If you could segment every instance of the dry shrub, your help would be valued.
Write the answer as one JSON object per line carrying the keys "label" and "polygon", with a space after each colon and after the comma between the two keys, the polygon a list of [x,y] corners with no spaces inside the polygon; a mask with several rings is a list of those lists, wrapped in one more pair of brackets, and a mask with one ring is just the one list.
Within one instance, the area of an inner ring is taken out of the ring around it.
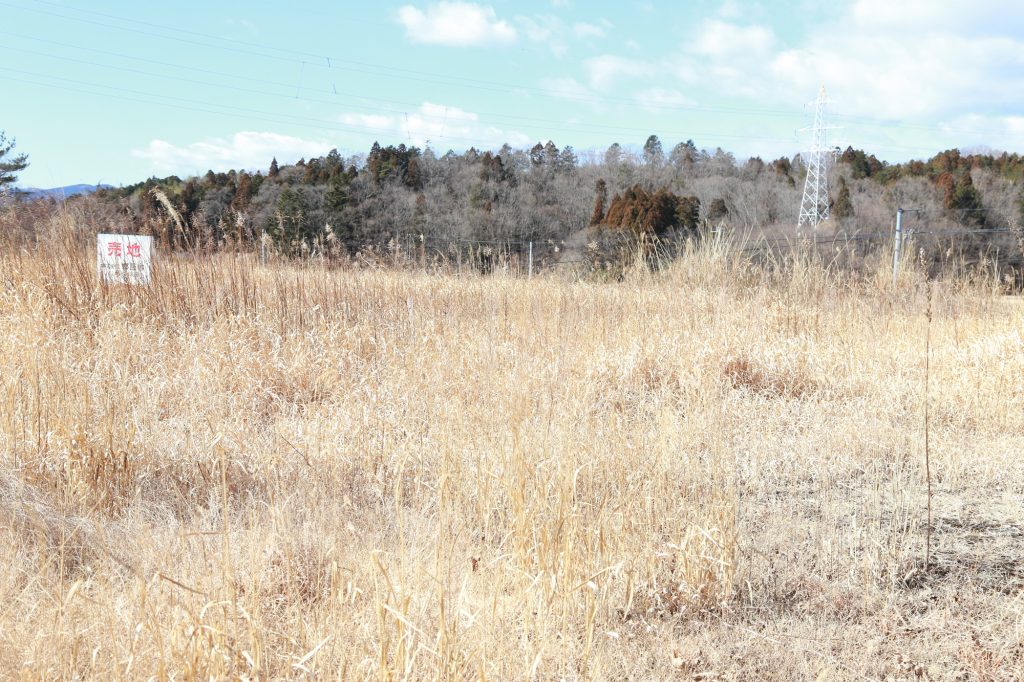
{"label": "dry shrub", "polygon": [[745,389],[769,398],[800,398],[818,389],[817,382],[803,373],[786,369],[782,370],[766,367],[745,357],[729,359],[722,368],[722,373],[734,389]]}

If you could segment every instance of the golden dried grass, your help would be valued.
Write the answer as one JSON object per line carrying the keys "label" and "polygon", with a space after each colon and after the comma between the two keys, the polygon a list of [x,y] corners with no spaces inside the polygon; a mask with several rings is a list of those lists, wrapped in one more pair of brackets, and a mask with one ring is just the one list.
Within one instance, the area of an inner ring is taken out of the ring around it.
{"label": "golden dried grass", "polygon": [[52,240],[49,250],[0,256],[0,662],[4,676],[60,678],[271,678],[308,676],[391,679],[839,678],[980,675],[1012,677],[1022,664],[1019,552],[1012,539],[1022,529],[1024,308],[977,283],[945,285],[936,300],[932,328],[932,465],[935,484],[934,573],[922,574],[921,402],[925,324],[922,283],[908,270],[894,292],[885,277],[859,281],[806,261],[774,273],[756,270],[718,245],[692,249],[656,276],[639,270],[617,285],[559,279],[466,278],[282,264],[260,267],[252,257],[167,258],[146,290],[99,285],[86,250],[70,238]]}

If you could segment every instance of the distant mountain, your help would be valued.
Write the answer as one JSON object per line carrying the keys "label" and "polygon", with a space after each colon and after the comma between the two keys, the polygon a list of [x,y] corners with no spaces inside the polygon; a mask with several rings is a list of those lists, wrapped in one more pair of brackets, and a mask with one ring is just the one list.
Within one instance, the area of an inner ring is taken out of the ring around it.
{"label": "distant mountain", "polygon": [[97,185],[81,184],[75,184],[66,186],[48,189],[32,188],[20,188],[18,191],[28,198],[33,199],[49,197],[58,200],[82,194],[89,194],[99,189],[109,189],[113,186],[104,184]]}

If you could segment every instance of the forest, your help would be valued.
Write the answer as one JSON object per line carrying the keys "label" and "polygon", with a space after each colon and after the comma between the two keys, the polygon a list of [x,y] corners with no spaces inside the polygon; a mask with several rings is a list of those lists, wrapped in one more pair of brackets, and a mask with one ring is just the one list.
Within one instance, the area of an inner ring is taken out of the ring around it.
{"label": "forest", "polygon": [[[724,149],[701,149],[690,139],[668,149],[652,134],[641,147],[614,143],[604,151],[578,152],[549,140],[529,148],[437,153],[429,147],[373,144],[368,153],[346,156],[336,151],[287,166],[272,158],[266,170],[209,171],[201,177],[152,177],[137,184],[96,192],[111,230],[151,234],[169,248],[240,249],[265,239],[280,253],[353,252],[399,240],[459,243],[505,242],[559,245],[583,235],[647,234],[655,237],[694,233],[703,225],[766,237],[793,235],[805,171],[800,155],[767,161],[754,157],[740,161]],[[918,229],[1004,233],[1020,223],[1024,210],[1024,158],[1017,154],[963,153],[953,148],[925,160],[890,164],[853,147],[837,151],[830,175],[831,220],[821,226],[822,233],[839,236],[890,232],[896,208],[914,208]]]}

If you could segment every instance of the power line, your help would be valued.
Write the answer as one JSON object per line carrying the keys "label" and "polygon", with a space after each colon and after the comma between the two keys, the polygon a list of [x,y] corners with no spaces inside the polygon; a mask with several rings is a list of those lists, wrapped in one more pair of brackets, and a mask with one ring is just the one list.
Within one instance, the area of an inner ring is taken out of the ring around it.
{"label": "power line", "polygon": [[[565,100],[565,93],[548,88],[461,77],[389,66],[325,55],[305,52],[241,41],[233,41],[256,48],[296,54],[306,57],[310,65],[322,69],[331,68],[327,64],[347,64],[351,66],[338,67],[349,71],[377,76],[385,76],[423,83],[438,84],[506,94],[517,92],[523,92]],[[304,60],[298,57],[288,57],[268,54],[226,45],[221,45],[162,34],[49,11],[0,1],[0,5],[29,11],[55,17],[178,42],[297,64],[301,64]],[[669,111],[694,111],[725,114],[797,117],[799,112],[760,108],[722,107],[693,105],[649,105],[653,108]],[[589,94],[573,96],[573,99],[595,103],[623,103],[636,106],[635,99]],[[214,40],[225,40],[212,35],[171,27],[161,27],[165,30],[200,36]],[[110,17],[115,16],[76,8],[63,8],[85,13]],[[121,21],[134,22],[152,26],[158,25],[118,16]],[[41,3],[54,5],[43,0],[36,0]]]}
{"label": "power line", "polygon": [[[120,65],[116,65],[21,48],[22,53],[59,60],[81,65],[87,65],[194,84],[265,96],[332,105],[336,105],[338,101],[255,89],[220,83],[188,78]],[[545,125],[546,130],[558,130],[566,132],[618,133],[619,132],[648,134],[650,129],[587,123],[579,123],[572,127],[566,127],[560,122],[550,119],[480,112],[476,115]],[[782,138],[734,135],[724,133],[662,130],[661,134],[688,135],[708,135],[720,138],[730,138],[761,141],[784,142],[789,141]],[[368,106],[364,104],[345,104],[351,108],[407,116],[408,108],[403,109]],[[217,76],[235,77],[230,74],[151,60],[139,60],[149,61],[172,68],[192,70]],[[445,107],[445,112],[443,116],[420,111],[416,114],[423,119],[439,121],[443,126],[447,124],[449,107]],[[245,80],[282,88],[292,88],[294,84],[262,79],[246,78]],[[390,103],[418,106],[414,103],[376,98],[366,98]],[[135,59],[129,55],[97,51],[130,59]],[[303,85],[302,90],[320,92]],[[359,97],[346,92],[346,96]]]}
{"label": "power line", "polygon": [[[288,93],[274,92],[159,73],[152,71],[35,51],[22,48],[21,52],[54,59],[143,75],[151,77],[162,78],[222,89],[290,100],[296,100],[333,105],[335,101],[293,95]],[[649,129],[582,123],[572,127],[546,125],[548,131],[552,129],[568,132],[606,133],[631,132],[648,133]],[[663,133],[694,136],[707,136],[711,138],[774,142],[789,142],[783,138],[729,134],[710,131],[660,131]],[[404,116],[406,120],[406,133],[410,137],[407,110],[391,109],[354,104],[352,108],[374,111],[382,111]],[[422,119],[440,121],[443,127],[448,123],[448,112],[446,107],[444,117],[422,112],[416,114]],[[66,80],[77,83],[82,81],[63,78],[40,73],[0,67],[27,75]],[[291,87],[291,84],[255,79],[248,80],[267,83],[275,87]],[[86,83],[91,86],[122,90],[127,89],[96,83]],[[168,95],[129,91],[146,96],[173,97]],[[373,128],[381,133],[395,133],[389,128]],[[203,69],[197,70],[215,75],[230,75]],[[474,140],[470,138],[449,135],[449,139]],[[517,120],[515,116],[496,115],[496,117]],[[215,103],[199,102],[206,106],[222,106]],[[253,110],[262,115],[273,112]],[[172,67],[177,66],[164,62],[158,63]],[[546,123],[546,119],[529,119]],[[131,59],[130,55],[119,55]],[[195,104],[196,100],[185,100]]]}
{"label": "power line", "polygon": [[[152,93],[139,92],[133,90],[100,84],[84,83],[89,86],[123,91],[129,95],[114,95],[85,88],[52,84],[24,78],[0,75],[0,79],[70,92],[76,92],[115,100],[136,102],[174,108],[182,110],[236,117],[243,112],[251,120],[292,125],[314,129],[370,135],[379,133],[394,134],[394,130],[359,126],[325,125],[329,122],[318,119],[294,120],[300,117],[279,118],[277,114],[239,107]],[[0,70],[76,83],[82,82],[71,79],[1,67]],[[165,98],[186,102],[186,104],[169,103],[156,98]],[[479,140],[455,137],[453,139],[479,144]],[[234,110],[234,112],[205,108],[210,106]]]}
{"label": "power line", "polygon": [[[97,11],[65,7],[46,0],[36,0],[37,3],[88,14],[204,38],[234,43],[230,46],[216,45],[106,23],[0,1],[0,5],[35,12],[68,20],[83,22],[129,32],[250,55],[300,64],[304,70],[307,60],[266,54],[267,50],[317,59],[311,65],[332,69],[335,62],[358,65],[364,69],[349,68],[350,71],[378,76],[382,75],[379,71],[390,71],[389,77],[492,91],[505,92],[509,89],[529,92],[555,98],[563,98],[565,94],[553,90],[477,79],[470,79],[339,58],[308,52],[247,41],[227,39],[200,32],[183,29]],[[695,105],[651,105],[650,109],[681,110],[743,115],[753,114],[790,117],[796,112],[767,109],[726,107],[710,107]],[[868,126],[914,128],[937,131],[950,135],[958,133],[943,127],[885,121],[860,117],[844,117],[844,120],[859,121]],[[618,102],[635,106],[636,102],[632,99],[611,97],[589,94],[577,98],[583,101],[596,102]],[[932,147],[904,147],[888,146],[887,150],[906,152],[922,151],[933,152]],[[758,138],[750,136],[730,136],[734,139],[744,139],[772,141],[784,141],[778,138]],[[239,49],[234,45],[244,45],[265,51],[260,53]],[[430,77],[430,79],[416,78],[400,74],[413,74]],[[999,137],[1013,137],[1008,131]],[[992,132],[977,130],[987,134],[991,136]],[[689,132],[677,134],[690,135],[695,133]],[[177,66],[174,68],[194,68]],[[613,126],[604,126],[605,130]],[[639,132],[644,130],[632,129]]]}
{"label": "power line", "polygon": [[[373,64],[324,56],[311,53],[248,42],[231,40],[229,42],[252,46],[262,49],[323,59],[326,65],[301,59],[285,58],[245,50],[241,53],[267,58],[278,59],[299,64],[304,73],[306,64],[332,69],[335,61],[361,65],[373,69],[427,75],[443,79],[442,84],[481,89],[489,89],[468,83],[498,85],[502,88],[512,88],[526,90],[553,97],[560,97],[561,93],[544,89],[497,83],[475,79],[465,79],[449,76]],[[3,32],[9,35],[71,48],[85,50],[162,65],[167,67],[188,70],[235,79],[240,79],[284,87],[294,87],[294,84],[277,83],[264,79],[259,79],[189,66],[155,60],[77,45],[9,32]],[[778,116],[792,116],[794,112],[789,112],[766,109],[688,106],[663,106],[654,108],[725,113],[773,115]],[[183,39],[121,26],[24,7],[1,1],[0,5],[37,12],[73,21],[79,21],[121,30],[155,36],[162,39],[183,41]],[[703,136],[722,139],[760,141],[782,143],[791,141],[785,138],[745,135],[736,135],[710,132],[688,131],[663,131],[662,134],[673,134],[691,138]],[[637,128],[600,124],[584,123],[576,123],[572,128],[562,127],[553,129],[574,132],[603,133],[609,131],[646,133],[650,128]],[[136,23],[216,40],[227,40],[207,34],[180,29],[99,12],[61,7],[84,13],[113,18],[120,21]],[[531,121],[544,125],[551,130],[551,123],[559,124],[549,119],[493,113],[484,115],[514,121]],[[933,147],[913,147],[888,145],[884,148],[874,148],[877,151],[921,152],[934,153]],[[331,93],[341,96],[358,97],[362,99],[404,105],[412,103],[338,92],[333,83]],[[408,105],[403,109],[390,109],[354,104],[349,104],[353,108],[374,111],[386,111],[397,115],[408,111]],[[635,106],[636,102],[630,99],[593,96],[584,98],[593,101],[611,101],[628,103]],[[419,111],[418,116],[425,119],[442,119],[442,127],[447,125],[448,113],[446,108],[444,118]],[[184,41],[190,44],[201,45],[217,49],[238,51],[238,48],[191,41]],[[236,86],[191,81],[215,87],[242,90]],[[153,76],[183,80],[179,77],[142,71],[138,72]],[[51,58],[90,63],[83,60],[76,60],[72,58],[37,53]],[[121,69],[126,68],[93,62],[93,64],[104,68]],[[926,126],[916,126],[925,129],[938,129],[950,135],[954,131]],[[326,92],[300,84],[299,90]],[[893,122],[878,122],[877,126],[894,127]],[[279,94],[248,90],[256,94],[279,96]],[[395,130],[375,128],[382,133],[395,134]],[[42,4],[59,7],[54,3],[43,0],[36,0]],[[327,104],[335,104],[326,100],[314,100],[302,97],[309,101],[317,101]],[[453,139],[467,141],[472,138],[449,136]],[[355,71],[380,76],[376,71]],[[411,77],[391,74],[390,77],[407,78]],[[223,106],[213,103],[202,103],[208,106]],[[870,123],[871,119],[858,119],[868,122],[867,125],[876,125]],[[854,117],[846,117],[850,120],[859,120]],[[414,78],[422,82],[434,82]],[[466,83],[453,82],[459,80],[466,81]],[[94,84],[98,87],[111,87],[102,85]],[[914,124],[903,124],[908,128]],[[300,98],[295,95],[292,99]],[[256,112],[262,114],[268,112]]]}
{"label": "power line", "polygon": [[[111,100],[151,104],[186,111],[211,114],[237,119],[238,113],[245,113],[249,120],[297,126],[303,128],[362,135],[367,140],[381,137],[380,133],[398,137],[396,130],[351,125],[341,126],[329,121],[286,115],[290,118],[280,118],[277,114],[239,107],[166,96],[160,94],[140,92],[101,84],[84,83],[90,86],[122,91],[129,94],[123,95],[99,92],[81,87],[82,82],[72,79],[0,67],[1,70],[53,79],[57,79],[77,84],[73,86],[58,85],[24,78],[0,75],[0,80],[15,82],[67,92],[72,92],[100,97]],[[460,141],[475,146],[487,147],[477,138],[447,135],[444,139]],[[188,104],[180,104],[152,98],[173,98]],[[226,108],[234,111],[220,111],[207,106]]]}
{"label": "power line", "polygon": [[[87,65],[211,87],[277,98],[335,105],[338,101],[255,89],[228,84],[200,80],[135,68],[20,48],[22,53],[83,65]],[[295,84],[243,76],[197,67],[138,57],[133,55],[38,38],[15,33],[0,31],[0,33],[34,41],[172,68],[258,83],[281,88],[291,88]],[[651,129],[582,122],[570,127],[552,119],[485,112],[481,112],[477,115],[515,122],[544,125],[546,133],[553,130],[562,132],[607,134],[632,133],[647,134]],[[661,129],[658,133],[688,137],[786,143],[792,142],[789,138],[732,134],[713,131],[678,131]],[[354,103],[346,103],[350,108],[374,112],[383,112],[407,117],[408,106],[419,106],[412,102],[373,97],[364,97],[350,93],[338,93],[335,88],[334,93],[338,95],[406,106],[405,108],[391,108]],[[442,129],[439,139],[443,138],[449,116],[449,107],[445,107],[444,116],[419,111],[416,115],[422,119],[440,121]],[[924,147],[889,146],[875,151],[934,151]],[[476,138],[452,136],[450,139],[469,141]],[[303,85],[303,91],[324,92]],[[383,133],[395,133],[392,129],[376,128]],[[114,87],[92,83],[96,87]],[[49,75],[24,72],[44,77]],[[220,106],[215,103],[203,103],[212,106]]]}
{"label": "power line", "polygon": [[[46,0],[36,0],[37,4],[115,20],[212,40],[231,43],[230,46],[206,43],[68,15],[0,1],[0,5],[70,20],[171,40],[254,56],[303,64],[312,58],[311,64],[323,68],[332,69],[334,63],[354,65],[361,68],[347,67],[350,71],[380,76],[380,71],[390,72],[389,77],[497,92],[519,91],[563,99],[565,94],[549,89],[454,76],[347,59],[294,49],[241,40],[224,38],[210,34],[97,11],[65,6]],[[760,115],[792,117],[796,112],[769,109],[686,105],[651,105],[647,108],[744,115],[756,114]],[[941,132],[948,135],[974,133],[993,134],[990,130],[953,130],[943,127],[850,116],[843,116],[843,120],[860,122],[867,126],[909,128]],[[615,102],[636,106],[633,99],[602,96],[589,93],[576,98],[590,103]],[[932,151],[932,147],[887,147],[899,151]],[[265,53],[269,51],[296,56],[284,57]],[[264,51],[256,52],[235,47],[239,45]],[[385,26],[391,25],[359,20],[363,23]],[[998,137],[1015,137],[1011,132],[1005,132]],[[402,74],[429,77],[424,79]]]}
{"label": "power line", "polygon": [[[564,93],[549,89],[480,79],[460,77],[426,71],[396,67],[255,42],[226,38],[206,33],[98,11],[65,6],[46,0],[34,0],[37,4],[149,27],[232,44],[228,46],[192,41],[187,42],[217,49],[239,51],[236,45],[296,56],[287,58],[244,50],[239,53],[302,64],[306,62],[321,68],[332,69],[334,63],[351,65],[378,71],[352,70],[377,76],[381,70],[427,77],[434,80],[411,79],[423,82],[435,82],[462,87],[475,87],[504,92],[509,90],[524,91],[564,99]],[[792,117],[800,115],[794,111],[748,107],[717,107],[694,105],[652,105],[648,108],[745,115],[752,114]],[[907,128],[941,132],[946,134],[979,133],[992,134],[988,129],[949,129],[943,126],[930,125],[846,115],[835,117],[842,120],[880,127]],[[90,23],[111,28],[179,41],[184,39],[153,33],[145,33],[135,29],[5,2],[0,4],[70,20]],[[636,105],[633,99],[587,94],[578,98],[589,102],[615,102]],[[392,25],[347,17],[347,20],[385,27]],[[394,76],[408,79],[408,76]],[[1012,136],[1008,131],[1005,136]]]}
{"label": "power line", "polygon": [[[247,114],[250,119],[274,123],[281,123],[309,128],[374,136],[384,134],[395,137],[400,136],[400,132],[394,129],[349,124],[341,125],[326,120],[265,111],[157,93],[145,92],[117,86],[85,82],[79,80],[0,66],[0,71],[72,83],[72,87],[23,78],[0,76],[4,80],[19,82],[70,92],[75,92],[113,99],[166,106],[184,110],[228,116],[238,116],[235,112]],[[488,146],[481,143],[480,139],[448,134],[445,139],[460,141],[473,145]],[[127,95],[116,95],[87,89],[81,86],[113,90]],[[184,104],[169,103],[161,100],[173,100]],[[208,107],[217,107],[231,111],[219,111]]]}

